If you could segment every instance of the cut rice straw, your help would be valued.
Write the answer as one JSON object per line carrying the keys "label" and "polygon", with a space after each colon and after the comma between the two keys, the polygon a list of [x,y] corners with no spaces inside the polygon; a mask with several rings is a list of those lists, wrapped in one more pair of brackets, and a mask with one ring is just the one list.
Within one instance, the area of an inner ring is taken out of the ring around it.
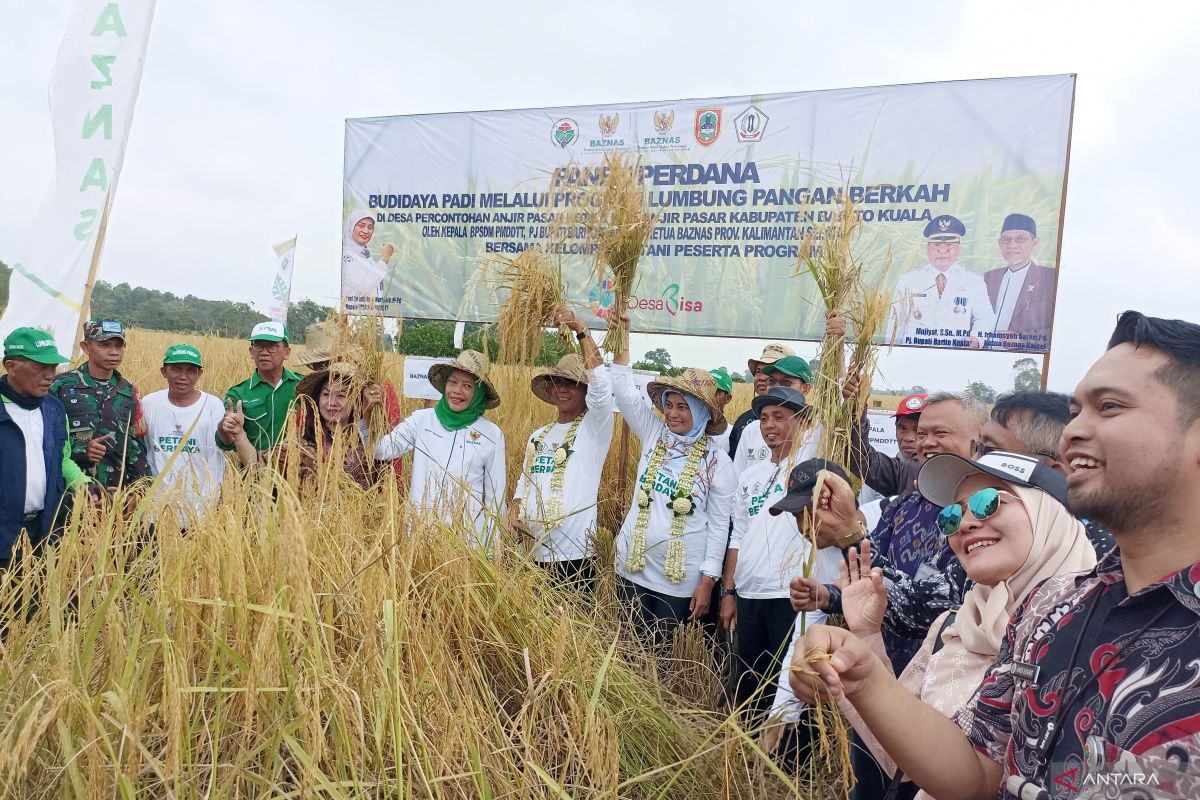
{"label": "cut rice straw", "polygon": [[[561,273],[540,248],[533,246],[525,249],[513,259],[505,259],[500,271],[498,288],[509,292],[499,310],[497,336],[498,360],[505,363],[532,364],[541,351],[543,334],[547,328],[555,327],[554,318],[556,311],[565,304],[565,294]],[[559,326],[559,338],[565,344],[571,344],[573,340],[565,326]]]}

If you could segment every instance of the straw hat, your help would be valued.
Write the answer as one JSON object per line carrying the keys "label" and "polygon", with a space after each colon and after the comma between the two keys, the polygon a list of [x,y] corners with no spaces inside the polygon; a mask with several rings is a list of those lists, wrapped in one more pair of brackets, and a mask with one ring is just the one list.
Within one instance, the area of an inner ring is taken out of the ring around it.
{"label": "straw hat", "polygon": [[468,373],[476,377],[484,387],[487,398],[486,408],[493,409],[500,405],[500,397],[488,378],[490,367],[489,361],[485,355],[479,352],[471,350],[463,350],[451,363],[437,363],[430,367],[428,374],[428,378],[432,385],[444,395],[446,382],[454,370],[460,370]]}
{"label": "straw hat", "polygon": [[752,377],[761,366],[774,363],[783,357],[795,355],[794,350],[780,343],[772,343],[765,346],[761,355],[758,359],[749,359],[747,363],[749,372]]}
{"label": "straw hat", "polygon": [[335,362],[329,368],[310,373],[302,377],[296,387],[296,396],[308,396],[314,403],[318,402],[320,391],[327,378],[331,375],[347,379],[352,379],[358,374],[359,368],[356,364],[349,362]]}
{"label": "straw hat", "polygon": [[305,329],[305,340],[306,348],[297,356],[296,364],[304,368],[316,363],[331,361],[336,357],[352,360],[362,360],[364,356],[362,348],[354,345],[339,347],[339,331],[335,321],[329,320],[324,322],[312,324]]}
{"label": "straw hat", "polygon": [[705,429],[705,434],[718,435],[724,432],[728,426],[722,411],[716,404],[716,382],[709,372],[689,367],[676,377],[661,377],[649,383],[647,387],[647,393],[656,408],[661,408],[661,398],[666,391],[674,391],[695,397],[710,410],[711,419]]}
{"label": "straw hat", "polygon": [[531,381],[531,389],[534,395],[546,403],[554,404],[550,391],[552,380],[558,378],[585,385],[589,385],[589,374],[581,357],[577,354],[572,353],[562,357],[554,367],[540,370]]}

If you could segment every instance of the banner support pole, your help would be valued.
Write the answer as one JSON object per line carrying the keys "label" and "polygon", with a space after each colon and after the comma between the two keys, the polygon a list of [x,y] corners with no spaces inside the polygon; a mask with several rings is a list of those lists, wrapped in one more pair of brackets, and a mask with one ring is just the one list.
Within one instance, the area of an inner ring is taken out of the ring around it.
{"label": "banner support pole", "polygon": [[81,353],[80,343],[83,335],[83,327],[90,314],[90,307],[94,286],[98,273],[98,268],[105,242],[110,207],[113,193],[111,188],[106,198],[98,230],[96,242],[90,262],[88,275],[86,279],[77,325],[72,347],[72,360],[77,359]]}

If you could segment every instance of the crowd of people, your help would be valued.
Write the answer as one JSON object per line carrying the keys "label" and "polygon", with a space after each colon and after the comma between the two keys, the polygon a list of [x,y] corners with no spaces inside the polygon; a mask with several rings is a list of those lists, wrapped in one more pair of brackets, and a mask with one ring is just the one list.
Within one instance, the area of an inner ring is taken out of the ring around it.
{"label": "crowd of people", "polygon": [[[1057,798],[1106,796],[1113,786],[1136,786],[1140,798],[1200,797],[1200,496],[1190,490],[1200,481],[1200,325],[1124,313],[1107,347],[1071,396],[1044,392],[1012,392],[990,408],[963,394],[910,394],[895,409],[896,456],[872,448],[864,419],[845,465],[816,457],[822,429],[808,400],[814,378],[810,365],[784,344],[771,344],[748,362],[755,394],[751,407],[731,425],[724,413],[733,391],[729,374],[692,369],[639,386],[629,363],[628,328],[608,368],[583,321],[564,308],[555,320],[575,332],[580,352],[534,374],[530,394],[554,408],[553,421],[528,433],[516,487],[507,485],[504,434],[486,413],[502,404],[485,355],[468,350],[428,371],[440,400],[403,418],[394,388],[365,379],[362,353],[337,340],[300,354],[304,377],[287,368],[290,335],[282,323],[261,323],[249,335],[254,372],[219,399],[198,389],[203,356],[187,343],[168,347],[161,364],[167,388],[142,398],[120,371],[127,333],[118,321],[96,320],[84,327],[84,365],[57,375],[65,359],[41,331],[20,328],[5,339],[0,395],[0,569],[10,569],[24,541],[35,549],[50,537],[66,496],[96,501],[156,475],[183,530],[217,499],[227,462],[246,468],[295,454],[303,474],[336,455],[350,479],[364,487],[401,475],[399,458],[412,454],[406,475],[411,504],[446,520],[480,548],[512,535],[568,591],[591,592],[600,482],[617,410],[641,443],[631,495],[615,541],[614,579],[634,634],[652,646],[667,646],[679,626],[700,622],[735,633],[731,706],[765,729],[768,748],[803,752],[813,703],[836,703],[854,726],[857,798]],[[868,376],[849,376],[843,391],[851,397]],[[294,419],[296,438],[282,435]]]}

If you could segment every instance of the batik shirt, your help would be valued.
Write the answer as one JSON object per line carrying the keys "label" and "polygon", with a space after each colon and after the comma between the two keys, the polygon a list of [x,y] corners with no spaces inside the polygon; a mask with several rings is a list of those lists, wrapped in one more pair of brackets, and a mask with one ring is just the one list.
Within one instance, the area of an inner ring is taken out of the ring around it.
{"label": "batik shirt", "polygon": [[[1041,585],[1014,615],[996,661],[986,675],[974,700],[957,719],[979,752],[1004,766],[1005,777],[1018,774],[1045,788],[1053,798],[1096,798],[1113,796],[1114,786],[1140,798],[1200,798],[1200,561],[1130,596],[1126,591],[1119,551],[1113,551],[1089,572],[1052,577]],[[1049,755],[1041,757],[1042,742]]]}
{"label": "batik shirt", "polygon": [[[150,475],[145,437],[147,429],[138,393],[134,386],[116,370],[108,380],[99,380],[91,376],[86,363],[79,368],[60,375],[50,389],[66,408],[72,458],[85,473],[107,489],[113,489]],[[104,456],[94,464],[87,458],[86,450],[92,439],[112,433],[107,441]]]}

